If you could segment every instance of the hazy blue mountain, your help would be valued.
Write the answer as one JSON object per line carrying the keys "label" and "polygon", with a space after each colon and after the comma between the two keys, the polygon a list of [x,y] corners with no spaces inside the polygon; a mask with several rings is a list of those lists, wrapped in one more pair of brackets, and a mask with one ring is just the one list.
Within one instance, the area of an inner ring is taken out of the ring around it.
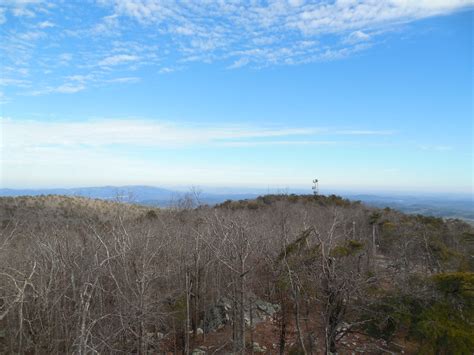
{"label": "hazy blue mountain", "polygon": [[[378,195],[370,194],[353,194],[345,192],[336,193],[352,200],[358,200],[375,207],[390,207],[408,213],[416,213],[448,218],[461,218],[474,223],[474,205],[472,197],[464,195],[420,195],[382,194]],[[54,194],[114,200],[164,207],[172,205],[185,196],[186,191],[148,186],[137,186],[113,186],[51,189],[0,189],[0,196],[17,196],[28,195],[32,196]],[[219,187],[221,188],[205,188],[198,197],[201,203],[212,205],[228,200],[251,199],[266,193],[277,193],[279,192],[262,189],[243,189]],[[302,189],[288,192],[303,193]]]}
{"label": "hazy blue mountain", "polygon": [[[185,196],[187,192],[158,187],[146,186],[135,186],[113,186],[93,187],[49,189],[0,189],[0,196],[12,197],[19,196],[28,196],[49,195],[53,194],[57,195],[76,196],[111,200],[159,206],[169,206]],[[210,204],[214,204],[222,202],[228,199],[236,200],[254,198],[260,194],[254,193],[213,193],[201,192],[199,196],[200,203]]]}
{"label": "hazy blue mountain", "polygon": [[400,195],[394,196],[380,195],[349,195],[345,197],[355,200],[359,200],[369,205],[377,207],[388,207],[399,210],[406,213],[417,214],[421,214],[447,218],[460,218],[474,223],[474,202],[472,197],[460,195],[446,195],[434,196],[430,195],[424,196]]}
{"label": "hazy blue mountain", "polygon": [[105,186],[101,187],[88,187],[74,188],[52,189],[0,189],[0,196],[21,196],[28,195],[33,196],[55,194],[70,196],[78,196],[103,199],[115,199],[128,202],[129,201],[134,201],[139,202],[145,200],[162,200],[171,199],[175,191],[157,187],[143,186]]}

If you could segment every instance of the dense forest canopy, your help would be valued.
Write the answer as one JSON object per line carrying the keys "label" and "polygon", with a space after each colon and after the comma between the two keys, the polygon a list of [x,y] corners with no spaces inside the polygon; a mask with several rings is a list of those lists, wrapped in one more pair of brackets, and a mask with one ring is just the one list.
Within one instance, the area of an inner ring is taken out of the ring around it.
{"label": "dense forest canopy", "polygon": [[474,229],[463,221],[405,214],[392,209],[376,209],[335,196],[291,195],[266,195],[253,200],[228,201],[213,207],[200,205],[198,196],[188,196],[172,208],[162,209],[73,197],[51,196],[0,198],[0,353],[99,353],[174,354],[277,353],[282,354],[375,353],[473,354],[474,343]]}

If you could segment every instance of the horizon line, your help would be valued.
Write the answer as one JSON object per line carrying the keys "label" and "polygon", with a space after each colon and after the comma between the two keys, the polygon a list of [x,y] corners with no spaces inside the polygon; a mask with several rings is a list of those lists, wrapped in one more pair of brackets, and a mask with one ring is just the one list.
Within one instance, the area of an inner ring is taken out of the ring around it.
{"label": "horizon line", "polygon": [[[302,194],[304,190],[307,190],[307,194],[313,194],[310,183],[307,187],[301,185],[275,186],[247,185],[246,186],[217,184],[213,185],[171,184],[154,185],[142,184],[134,184],[116,185],[107,184],[103,185],[62,186],[24,187],[8,187],[0,186],[0,191],[5,190],[27,190],[31,191],[38,190],[71,190],[101,188],[113,188],[118,189],[135,188],[139,187],[169,190],[171,192],[185,192],[195,188],[199,189],[201,193],[207,193],[224,195],[225,194],[250,194],[254,193],[265,194],[284,193],[282,192]],[[421,190],[416,188],[396,189],[389,187],[384,188],[380,187],[371,188],[369,187],[329,186],[326,188],[320,187],[320,195],[329,194],[340,193],[360,195],[367,194],[391,194],[400,195],[404,194],[415,195],[460,195],[474,197],[474,191],[458,191],[434,190]],[[212,192],[206,191],[206,189],[217,190],[231,190],[234,192]]]}

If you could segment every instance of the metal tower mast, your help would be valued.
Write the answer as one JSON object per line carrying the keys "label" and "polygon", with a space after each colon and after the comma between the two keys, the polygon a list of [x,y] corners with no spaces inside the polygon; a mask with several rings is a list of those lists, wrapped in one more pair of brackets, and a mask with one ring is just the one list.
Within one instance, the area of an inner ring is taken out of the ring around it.
{"label": "metal tower mast", "polygon": [[318,179],[315,179],[313,180],[313,184],[312,188],[313,192],[314,195],[318,195],[319,191],[319,183]]}

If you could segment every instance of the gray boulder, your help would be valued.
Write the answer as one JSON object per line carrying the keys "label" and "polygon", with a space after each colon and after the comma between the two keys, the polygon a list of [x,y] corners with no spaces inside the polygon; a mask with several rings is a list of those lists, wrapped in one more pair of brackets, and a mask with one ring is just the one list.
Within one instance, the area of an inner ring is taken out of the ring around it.
{"label": "gray boulder", "polygon": [[[204,332],[206,333],[220,329],[227,324],[231,324],[232,322],[234,302],[230,299],[222,296],[215,305],[209,308],[205,313],[202,327]],[[279,305],[267,302],[260,299],[248,298],[245,303],[246,303],[244,311],[244,319],[247,326],[258,324],[274,316],[280,309]]]}
{"label": "gray boulder", "polygon": [[259,343],[255,342],[253,344],[253,352],[258,353],[262,353],[266,352],[267,348],[264,346],[260,346]]}
{"label": "gray boulder", "polygon": [[230,300],[223,297],[213,306],[208,309],[205,313],[203,323],[203,327],[204,332],[214,331],[221,328],[229,322],[231,318],[232,304]]}

